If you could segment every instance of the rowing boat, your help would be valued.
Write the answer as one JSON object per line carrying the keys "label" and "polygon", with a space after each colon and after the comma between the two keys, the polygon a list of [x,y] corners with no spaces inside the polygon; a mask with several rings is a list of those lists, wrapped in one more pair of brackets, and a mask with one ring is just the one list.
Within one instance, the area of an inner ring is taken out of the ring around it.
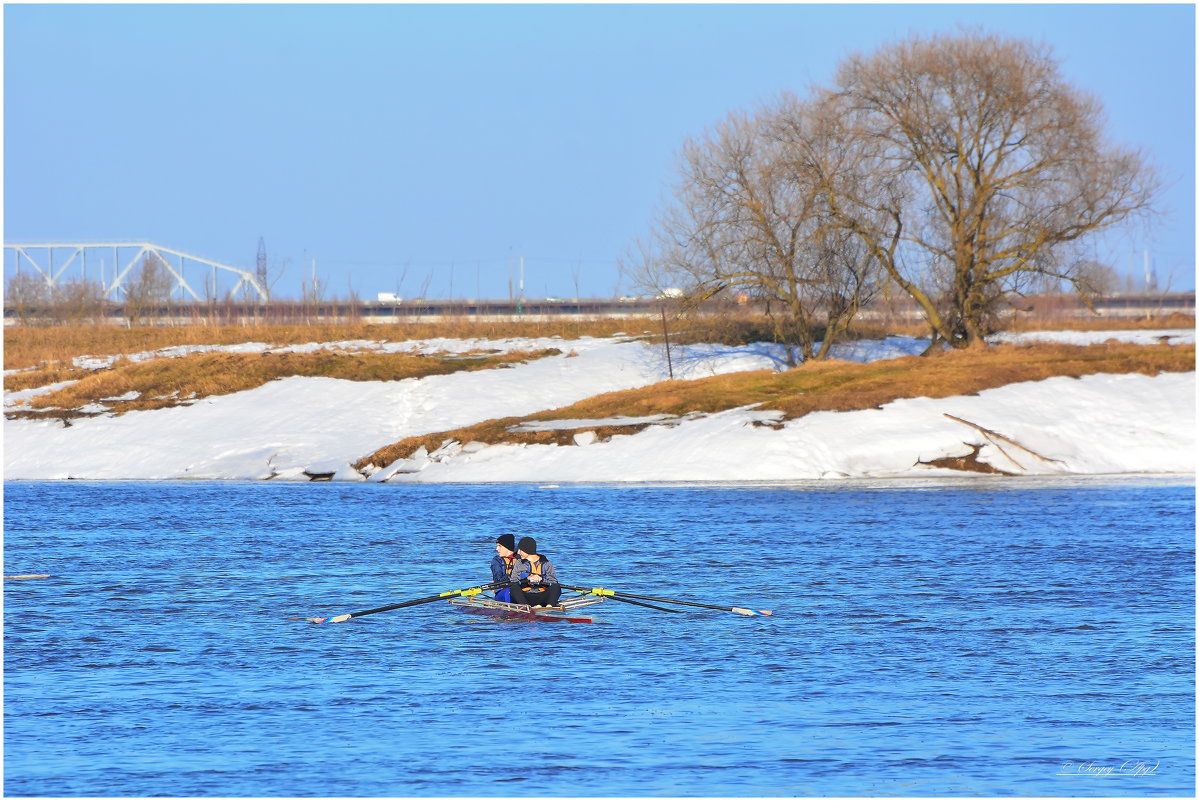
{"label": "rowing boat", "polygon": [[681,611],[643,602],[652,601],[750,615],[771,616],[773,611],[723,606],[712,604],[639,595],[604,588],[557,585],[578,594],[559,599],[557,605],[546,607],[535,607],[499,601],[482,593],[486,591],[502,588],[506,582],[494,582],[460,590],[452,590],[421,598],[403,601],[371,609],[337,615],[332,617],[313,617],[304,619],[317,624],[327,622],[339,623],[358,617],[433,603],[447,599],[451,605],[466,612],[503,619],[534,621],[580,623],[597,622],[593,617],[578,613],[579,609],[602,602],[606,599],[662,612],[677,613]]}
{"label": "rowing boat", "polygon": [[499,601],[481,594],[468,597],[456,597],[449,600],[450,604],[463,612],[511,620],[578,623],[593,623],[596,619],[589,615],[580,614],[577,610],[603,601],[603,598],[580,595],[561,599],[557,605],[548,607],[533,607]]}

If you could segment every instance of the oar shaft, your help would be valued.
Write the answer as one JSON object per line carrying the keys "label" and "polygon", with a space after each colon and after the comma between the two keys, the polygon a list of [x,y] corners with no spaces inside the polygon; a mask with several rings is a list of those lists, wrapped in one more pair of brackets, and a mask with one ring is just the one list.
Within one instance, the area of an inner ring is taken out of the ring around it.
{"label": "oar shaft", "polygon": [[355,617],[362,616],[414,606],[432,602],[445,598],[457,595],[461,591],[454,591],[433,596],[392,604],[372,609],[350,613],[349,617]]}
{"label": "oar shaft", "polygon": [[[640,595],[619,591],[606,590],[601,593],[614,598],[618,597],[638,599],[666,603],[731,612],[746,615],[771,615],[770,610],[757,610],[735,607],[725,607],[717,605]],[[565,588],[583,592],[593,593],[593,588],[573,587],[566,585],[561,585]]]}
{"label": "oar shaft", "polygon": [[336,616],[329,618],[307,618],[312,622],[323,622],[327,620],[334,622],[342,622],[352,618],[430,603],[472,592],[478,592],[502,586],[506,586],[507,582],[498,582],[465,589],[449,591],[423,598],[410,600],[375,608]]}
{"label": "oar shaft", "polygon": [[493,583],[477,587],[460,590],[449,591],[419,599],[410,600],[368,610],[351,613],[348,617],[357,617],[387,611],[429,603],[463,594],[472,590],[483,591],[506,585],[506,583]]}
{"label": "oar shaft", "polygon": [[628,604],[635,605],[664,612],[675,613],[680,613],[683,611],[657,606],[639,601],[631,600],[615,594],[609,597],[613,600]]}

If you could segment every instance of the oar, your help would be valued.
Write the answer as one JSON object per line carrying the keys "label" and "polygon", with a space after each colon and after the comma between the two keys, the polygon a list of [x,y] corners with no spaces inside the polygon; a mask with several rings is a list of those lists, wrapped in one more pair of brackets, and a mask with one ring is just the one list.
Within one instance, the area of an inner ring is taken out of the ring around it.
{"label": "oar", "polygon": [[767,616],[773,615],[771,610],[757,610],[735,607],[725,607],[716,605],[686,601],[653,597],[622,592],[600,588],[589,588],[560,585],[565,588],[600,597],[610,597],[617,600],[639,599],[649,601],[654,601],[731,612],[748,616],[760,615]]}
{"label": "oar", "polygon": [[461,590],[448,591],[435,595],[401,602],[367,610],[344,614],[329,618],[305,618],[309,622],[318,624],[325,622],[343,622],[352,618],[429,603],[456,596],[470,597],[481,593],[486,590],[507,586],[508,582],[497,582]]}
{"label": "oar", "polygon": [[632,600],[615,595],[609,596],[612,600],[665,612],[674,613],[682,613],[682,610],[678,610],[661,607],[639,601]]}

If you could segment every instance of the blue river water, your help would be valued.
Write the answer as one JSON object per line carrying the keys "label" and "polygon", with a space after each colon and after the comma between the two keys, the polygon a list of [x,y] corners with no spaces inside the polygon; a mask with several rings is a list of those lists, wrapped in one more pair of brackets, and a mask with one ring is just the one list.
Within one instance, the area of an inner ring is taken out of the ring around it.
{"label": "blue river water", "polygon": [[[1195,489],[1191,479],[979,480],[696,486],[373,485],[245,483],[6,483],[4,574],[49,574],[49,578],[4,581],[4,793],[9,796],[875,796],[879,795],[1190,796],[1195,790]],[[301,619],[356,611],[482,583],[497,534],[534,535],[566,583],[775,611],[767,618],[695,609],[678,615],[605,601],[593,625],[504,621],[464,614],[441,602],[315,626]]]}

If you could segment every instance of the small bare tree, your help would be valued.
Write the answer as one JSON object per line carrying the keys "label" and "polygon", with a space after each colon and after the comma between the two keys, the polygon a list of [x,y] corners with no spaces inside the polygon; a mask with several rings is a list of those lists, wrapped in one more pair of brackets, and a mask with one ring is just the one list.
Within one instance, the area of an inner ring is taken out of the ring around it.
{"label": "small bare tree", "polygon": [[81,278],[78,278],[56,285],[52,292],[50,301],[55,322],[65,325],[77,325],[87,322],[95,323],[103,321],[107,303],[103,286],[97,282]]}
{"label": "small bare tree", "polygon": [[348,290],[345,302],[346,313],[343,322],[349,325],[358,325],[363,321],[362,302],[359,292],[353,286],[352,277],[347,279],[347,284]]}
{"label": "small bare tree", "polygon": [[6,308],[11,309],[19,322],[23,325],[30,325],[40,318],[44,319],[49,311],[51,293],[45,277],[29,272],[17,272],[9,280],[6,286],[4,299]]}
{"label": "small bare tree", "polygon": [[312,324],[316,322],[320,312],[320,308],[325,299],[326,287],[325,283],[319,280],[314,269],[311,282],[301,281],[301,304],[303,311],[305,324]]}
{"label": "small bare tree", "polygon": [[[634,272],[640,283],[662,294],[682,292],[683,306],[694,308],[724,293],[742,295],[759,302],[770,315],[778,341],[786,346],[788,363],[823,358],[858,309],[876,289],[877,263],[870,250],[831,222],[822,185],[816,182],[807,160],[796,156],[793,138],[779,134],[779,108],[766,108],[755,116],[733,113],[705,139],[689,141],[683,148],[674,202],[662,215],[649,240],[642,242]],[[806,108],[793,98],[784,98],[779,105],[794,112],[794,125],[807,129]],[[821,148],[821,142],[806,140],[808,148]]]}
{"label": "small bare tree", "polygon": [[1149,212],[1160,182],[1142,153],[1106,142],[1099,102],[1065,82],[1049,50],[1024,41],[979,34],[955,36],[917,37],[844,62],[837,75],[835,90],[820,102],[857,155],[851,175],[821,174],[837,222],[858,237],[921,308],[936,338],[958,347],[982,344],[1001,301],[1041,277],[1052,277],[1085,291],[1092,275],[1075,247],[1090,235]]}
{"label": "small bare tree", "polygon": [[124,310],[128,326],[138,325],[149,310],[165,304],[169,301],[174,279],[161,257],[151,252],[146,254],[137,270],[124,286]]}

